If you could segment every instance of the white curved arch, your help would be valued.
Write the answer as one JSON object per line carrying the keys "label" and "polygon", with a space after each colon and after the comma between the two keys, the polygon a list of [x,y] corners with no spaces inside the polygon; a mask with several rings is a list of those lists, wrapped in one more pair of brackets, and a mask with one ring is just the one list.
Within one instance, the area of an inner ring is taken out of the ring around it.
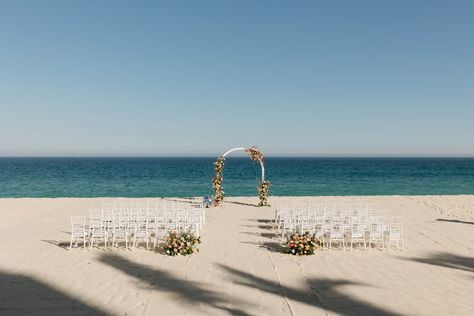
{"label": "white curved arch", "polygon": [[[226,157],[229,154],[235,151],[244,151],[247,149],[243,147],[235,147],[237,148],[233,148],[225,152],[222,156],[222,157]],[[265,180],[265,170],[264,166],[263,161],[259,160],[261,167],[261,181],[264,182]]]}

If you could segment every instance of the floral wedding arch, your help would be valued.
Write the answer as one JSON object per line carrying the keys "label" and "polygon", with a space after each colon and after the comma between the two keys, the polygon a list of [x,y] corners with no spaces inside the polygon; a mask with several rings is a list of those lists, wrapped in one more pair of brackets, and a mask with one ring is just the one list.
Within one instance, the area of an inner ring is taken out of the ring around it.
{"label": "floral wedding arch", "polygon": [[222,185],[223,177],[223,170],[225,161],[225,157],[229,154],[235,151],[245,151],[253,161],[258,161],[261,166],[261,180],[257,188],[259,193],[260,202],[259,202],[258,206],[269,206],[268,199],[269,190],[270,182],[265,180],[265,172],[263,155],[261,151],[256,147],[245,148],[243,147],[238,147],[229,150],[222,155],[217,160],[214,164],[215,175],[213,179],[213,185],[214,189],[213,202],[214,206],[220,206],[224,198],[224,193]]}

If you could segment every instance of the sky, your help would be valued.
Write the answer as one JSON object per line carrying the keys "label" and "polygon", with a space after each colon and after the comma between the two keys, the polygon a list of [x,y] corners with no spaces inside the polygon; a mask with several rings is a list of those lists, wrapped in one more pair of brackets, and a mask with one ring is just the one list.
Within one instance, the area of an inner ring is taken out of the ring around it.
{"label": "sky", "polygon": [[351,156],[391,155],[408,156],[474,156],[474,1],[378,1],[59,1],[0,1],[0,156],[216,155],[234,147],[258,145],[266,155]]}

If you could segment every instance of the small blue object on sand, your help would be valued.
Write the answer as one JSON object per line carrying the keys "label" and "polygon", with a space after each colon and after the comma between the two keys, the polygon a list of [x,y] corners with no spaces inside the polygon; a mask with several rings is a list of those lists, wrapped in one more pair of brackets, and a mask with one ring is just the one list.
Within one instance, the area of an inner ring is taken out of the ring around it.
{"label": "small blue object on sand", "polygon": [[210,197],[211,196],[204,196],[203,199],[203,204],[206,208],[210,208],[208,207],[212,206],[212,201]]}

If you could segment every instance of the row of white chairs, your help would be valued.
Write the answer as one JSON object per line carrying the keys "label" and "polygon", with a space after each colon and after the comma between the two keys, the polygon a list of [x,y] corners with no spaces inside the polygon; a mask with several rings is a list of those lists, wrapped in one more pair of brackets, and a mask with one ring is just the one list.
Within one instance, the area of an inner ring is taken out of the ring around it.
{"label": "row of white chairs", "polygon": [[153,203],[125,203],[103,204],[101,208],[104,217],[109,221],[115,216],[120,216],[125,217],[132,221],[141,218],[148,217],[151,222],[158,221],[171,224],[175,222],[177,223],[180,229],[191,228],[188,226],[194,226],[193,231],[198,234],[200,233],[205,222],[205,209],[201,200],[188,202],[176,201],[159,200]]}
{"label": "row of white chairs", "polygon": [[278,226],[279,229],[284,222],[296,222],[304,220],[309,221],[315,220],[317,218],[329,219],[333,217],[364,217],[368,218],[372,216],[388,215],[387,211],[378,209],[375,204],[370,204],[364,200],[358,200],[354,202],[339,202],[317,201],[307,202],[298,200],[294,201],[290,200],[279,203],[275,211],[275,222]]}
{"label": "row of white chairs", "polygon": [[369,203],[366,199],[345,200],[341,201],[329,200],[296,199],[295,199],[279,200],[276,210],[276,214],[280,212],[278,211],[287,209],[314,212],[321,214],[329,214],[344,215],[348,214],[374,215],[373,213],[377,212],[378,208],[375,203]]}
{"label": "row of white chairs", "polygon": [[287,204],[279,205],[275,213],[275,226],[282,238],[296,232],[301,233],[309,232],[320,240],[322,248],[331,249],[334,243],[339,244],[346,250],[346,244],[350,244],[351,251],[354,245],[363,245],[365,249],[370,245],[391,249],[393,245],[398,249],[404,249],[403,232],[403,218],[399,216],[389,216],[387,211],[377,209],[375,205],[365,204],[365,207],[359,204],[344,204],[338,203],[334,204],[325,202],[327,203],[315,203],[304,208],[289,208]]}
{"label": "row of white chairs", "polygon": [[193,232],[197,237],[201,234],[205,221],[205,212],[202,203],[177,202],[179,203],[118,203],[104,204],[99,208],[89,210],[89,218],[87,224],[85,216],[71,216],[71,222],[72,228],[71,233],[70,250],[74,244],[82,243],[85,250],[87,242],[91,246],[103,244],[107,250],[108,242],[117,247],[122,242],[128,250],[129,243],[134,247],[141,243],[146,244],[147,251],[151,242],[156,249],[158,241],[165,239],[169,232]]}

